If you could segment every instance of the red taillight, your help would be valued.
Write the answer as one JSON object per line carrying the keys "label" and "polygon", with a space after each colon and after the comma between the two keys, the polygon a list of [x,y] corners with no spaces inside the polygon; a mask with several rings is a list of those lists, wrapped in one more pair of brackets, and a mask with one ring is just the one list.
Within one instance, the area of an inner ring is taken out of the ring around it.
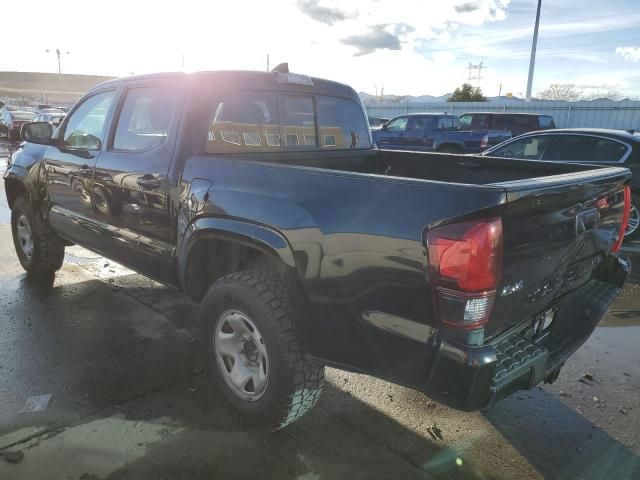
{"label": "red taillight", "polygon": [[427,243],[431,278],[439,285],[468,292],[479,292],[495,289],[500,272],[502,256],[502,223],[500,217],[491,219],[460,223],[434,228],[427,233]]}
{"label": "red taillight", "polygon": [[484,135],[480,142],[480,147],[483,148],[487,148],[489,145],[489,137],[488,135]]}
{"label": "red taillight", "polygon": [[501,271],[502,259],[502,223],[500,217],[443,226],[432,229],[427,233],[427,245],[429,260],[429,273],[431,282],[436,286],[437,312],[442,322],[458,327],[473,328],[484,325],[489,318],[495,297],[495,291]]}
{"label": "red taillight", "polygon": [[619,251],[622,245],[627,227],[629,219],[631,207],[631,193],[630,188],[628,185],[624,187],[624,208],[617,240],[616,240],[611,249],[614,254]]}

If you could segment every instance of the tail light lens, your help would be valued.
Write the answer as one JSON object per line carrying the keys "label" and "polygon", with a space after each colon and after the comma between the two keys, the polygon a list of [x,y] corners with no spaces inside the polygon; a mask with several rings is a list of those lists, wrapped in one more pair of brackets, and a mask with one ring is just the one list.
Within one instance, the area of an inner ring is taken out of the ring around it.
{"label": "tail light lens", "polygon": [[484,325],[488,320],[494,303],[495,291],[500,276],[502,261],[502,223],[500,217],[476,221],[459,223],[431,229],[427,234],[427,245],[429,261],[429,274],[431,282],[436,286],[437,306],[437,313],[443,323],[464,328],[474,328]]}
{"label": "tail light lens", "polygon": [[484,136],[483,136],[480,142],[480,147],[483,148],[487,148],[489,145],[489,138],[488,134]]}
{"label": "tail light lens", "polygon": [[628,185],[624,187],[624,208],[617,240],[614,243],[611,250],[613,253],[617,253],[620,249],[624,240],[625,233],[627,228],[630,214],[631,206],[631,193],[630,188]]}

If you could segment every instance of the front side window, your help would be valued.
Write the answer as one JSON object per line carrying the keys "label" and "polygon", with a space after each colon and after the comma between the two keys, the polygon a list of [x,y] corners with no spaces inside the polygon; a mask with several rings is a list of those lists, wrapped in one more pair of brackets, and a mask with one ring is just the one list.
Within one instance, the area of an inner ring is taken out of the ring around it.
{"label": "front side window", "polygon": [[540,159],[549,145],[551,138],[550,136],[532,136],[513,141],[487,154],[489,156],[505,157],[510,158],[535,160]]}
{"label": "front side window", "polygon": [[62,146],[66,148],[74,148],[86,150],[100,150],[104,135],[106,117],[114,98],[114,91],[109,91],[96,94],[85,100],[70,116],[63,135]]}
{"label": "front side window", "polygon": [[392,132],[404,132],[406,129],[408,121],[408,117],[399,117],[394,119],[387,123],[385,127],[385,131]]}
{"label": "front side window", "polygon": [[168,87],[162,86],[132,88],[127,94],[117,121],[117,125],[113,145],[114,150],[137,151],[144,151],[164,143],[167,136],[176,102],[176,97],[174,91]]}
{"label": "front side window", "polygon": [[465,115],[460,116],[459,121],[460,128],[463,130],[467,130],[471,129],[472,123],[472,116],[467,114]]}

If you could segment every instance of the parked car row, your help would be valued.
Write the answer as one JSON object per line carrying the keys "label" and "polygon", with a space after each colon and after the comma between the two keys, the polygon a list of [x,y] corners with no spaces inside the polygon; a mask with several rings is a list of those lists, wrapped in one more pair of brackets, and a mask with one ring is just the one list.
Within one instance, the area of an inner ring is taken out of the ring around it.
{"label": "parked car row", "polygon": [[20,131],[23,125],[30,122],[50,122],[53,127],[57,127],[66,115],[64,110],[44,104],[33,107],[25,106],[3,105],[0,109],[0,135],[4,135],[10,143],[20,139]]}
{"label": "parked car row", "polygon": [[556,127],[552,118],[548,115],[474,112],[464,114],[459,117],[453,114],[419,113],[398,116],[380,125],[381,117],[368,117],[374,139],[379,147],[389,149],[432,151],[447,153],[478,153],[507,139],[526,132],[547,129]]}
{"label": "parked car row", "polygon": [[374,140],[380,148],[399,150],[433,151],[447,153],[478,153],[490,146],[495,145],[511,137],[511,132],[505,131],[471,130],[461,128],[460,119],[455,115],[431,113],[422,113],[398,116],[386,123],[379,129],[372,129],[372,135]]}

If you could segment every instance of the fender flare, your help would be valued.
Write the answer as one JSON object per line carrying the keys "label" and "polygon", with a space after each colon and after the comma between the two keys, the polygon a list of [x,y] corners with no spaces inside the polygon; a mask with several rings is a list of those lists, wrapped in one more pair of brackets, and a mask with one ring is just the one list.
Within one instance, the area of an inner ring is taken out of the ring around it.
{"label": "fender flare", "polygon": [[[29,199],[32,203],[36,198],[32,183],[28,171],[21,166],[13,164],[9,167],[4,175],[5,189],[8,193],[9,185],[12,183],[16,182],[22,185],[26,191]],[[13,199],[8,195],[7,196],[7,200],[10,208],[11,208]]]}
{"label": "fender flare", "polygon": [[188,293],[187,283],[186,281],[189,256],[195,244],[204,239],[216,239],[239,243],[256,249],[271,257],[286,270],[296,270],[296,263],[292,247],[281,233],[267,226],[236,219],[220,217],[206,217],[196,219],[187,227],[177,248],[176,252],[179,282],[182,290]]}

